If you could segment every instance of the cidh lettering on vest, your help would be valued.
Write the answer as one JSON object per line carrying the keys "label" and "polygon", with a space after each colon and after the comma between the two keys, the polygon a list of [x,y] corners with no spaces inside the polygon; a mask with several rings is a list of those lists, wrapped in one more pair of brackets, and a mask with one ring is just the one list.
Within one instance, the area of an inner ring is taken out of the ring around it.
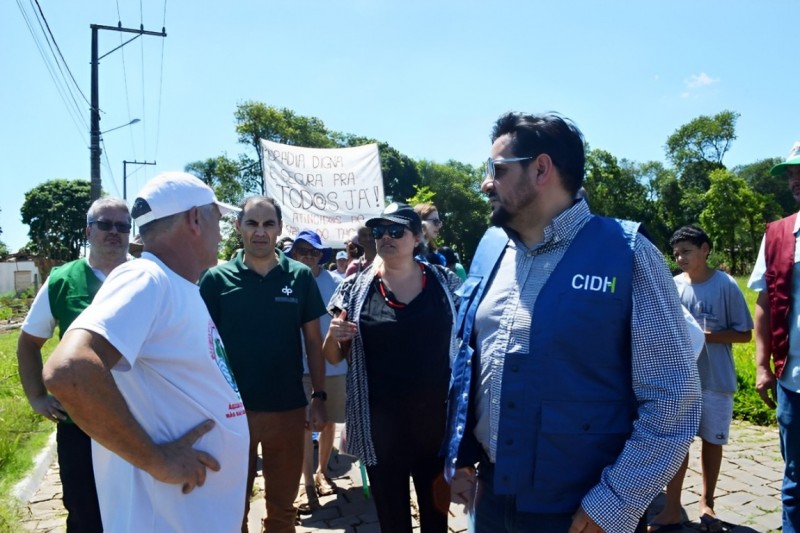
{"label": "cidh lettering on vest", "polygon": [[613,294],[615,291],[616,281],[616,277],[603,277],[592,275],[576,274],[572,279],[572,288],[580,290],[585,290],[599,292],[609,292]]}

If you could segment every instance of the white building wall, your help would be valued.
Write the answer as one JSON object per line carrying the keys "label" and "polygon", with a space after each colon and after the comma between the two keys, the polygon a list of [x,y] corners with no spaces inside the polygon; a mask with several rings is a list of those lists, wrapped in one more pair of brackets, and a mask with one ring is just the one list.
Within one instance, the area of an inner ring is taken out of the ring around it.
{"label": "white building wall", "polygon": [[[15,291],[15,278],[24,280],[28,286],[41,283],[37,269],[33,261],[20,261],[18,262],[0,262],[0,293],[5,293]],[[25,276],[26,271],[29,276]]]}

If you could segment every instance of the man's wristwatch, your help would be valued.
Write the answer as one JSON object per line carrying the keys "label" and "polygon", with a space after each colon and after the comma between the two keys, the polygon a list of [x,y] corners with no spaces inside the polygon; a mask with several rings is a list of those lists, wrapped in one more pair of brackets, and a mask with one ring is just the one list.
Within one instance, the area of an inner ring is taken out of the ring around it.
{"label": "man's wristwatch", "polygon": [[327,400],[327,393],[323,390],[318,390],[320,391],[315,391],[311,394],[311,398],[314,399],[314,398],[319,399],[323,402]]}

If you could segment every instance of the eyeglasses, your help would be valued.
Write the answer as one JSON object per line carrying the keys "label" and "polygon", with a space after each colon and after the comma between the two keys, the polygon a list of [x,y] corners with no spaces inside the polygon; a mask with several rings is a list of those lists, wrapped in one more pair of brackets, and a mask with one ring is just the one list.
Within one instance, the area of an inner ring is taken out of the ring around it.
{"label": "eyeglasses", "polygon": [[323,252],[314,248],[295,248],[292,251],[292,255],[310,257],[320,257]]}
{"label": "eyeglasses", "polygon": [[113,222],[102,220],[91,220],[87,222],[89,225],[94,224],[98,227],[97,228],[103,231],[110,231],[112,227],[116,229],[117,232],[126,234],[130,233],[132,225],[130,224],[118,222]]}
{"label": "eyeglasses", "polygon": [[487,160],[486,165],[486,177],[491,181],[495,181],[496,165],[500,165],[515,162],[519,162],[534,159],[534,157],[518,157],[506,158],[492,159],[490,156]]}
{"label": "eyeglasses", "polygon": [[442,226],[443,222],[444,221],[438,218],[430,218],[425,220],[425,221],[433,224],[437,227],[438,227]]}
{"label": "eyeglasses", "polygon": [[387,225],[382,225],[376,226],[372,228],[372,234],[375,240],[380,239],[387,233],[393,239],[399,239],[403,237],[404,233],[407,228],[401,224],[391,224]]}

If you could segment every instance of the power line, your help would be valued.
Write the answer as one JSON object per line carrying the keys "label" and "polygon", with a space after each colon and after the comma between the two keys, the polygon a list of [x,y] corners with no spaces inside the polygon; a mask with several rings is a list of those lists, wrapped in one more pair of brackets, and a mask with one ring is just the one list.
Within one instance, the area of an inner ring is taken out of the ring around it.
{"label": "power line", "polygon": [[51,79],[67,111],[81,138],[86,142],[85,131],[85,117],[81,114],[80,107],[75,107],[71,106],[65,94],[66,88],[61,85],[57,77],[48,57],[28,15],[20,0],[17,0],[17,5],[40,55]]}
{"label": "power line", "polygon": [[[43,20],[43,16],[40,16],[34,9],[34,14],[40,29],[45,38],[45,40],[52,56],[61,76],[61,80],[63,80],[63,86],[73,102],[76,110],[80,110],[81,106],[78,103],[73,91],[66,77],[59,61],[53,49],[53,45],[57,45],[54,40],[52,46],[50,40],[52,33],[48,39],[48,34],[42,24]],[[45,25],[48,23],[44,20]]]}
{"label": "power line", "polygon": [[102,145],[103,155],[105,158],[105,165],[109,173],[111,178],[111,182],[114,189],[115,196],[121,199],[122,195],[120,193],[119,189],[113,175],[113,170],[111,166],[110,160],[108,156],[108,152],[103,138],[101,136],[100,141]]}
{"label": "power line", "polygon": [[[163,91],[164,58],[165,54],[165,40],[161,40],[161,60],[159,76],[159,89],[157,102],[157,108],[156,131],[154,152],[156,156],[154,159],[157,159],[158,151],[160,144],[160,135],[161,115]],[[166,20],[167,0],[164,0],[164,6],[162,22],[162,31],[164,31],[166,24]]]}
{"label": "power line", "polygon": [[36,4],[37,8],[42,20],[43,20],[51,39],[53,44],[56,48],[58,54],[75,86],[80,94],[83,98],[86,103],[89,104],[89,101],[81,90],[61,52],[59,47],[51,30],[40,5],[38,0],[34,0]]}

